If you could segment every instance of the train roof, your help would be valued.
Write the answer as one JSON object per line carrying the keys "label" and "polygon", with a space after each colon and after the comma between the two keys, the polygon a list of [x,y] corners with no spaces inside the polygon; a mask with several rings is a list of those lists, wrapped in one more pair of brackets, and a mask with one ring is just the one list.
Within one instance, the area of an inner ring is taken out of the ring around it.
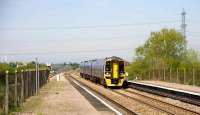
{"label": "train roof", "polygon": [[125,61],[121,58],[116,56],[111,56],[113,57],[106,57],[105,60],[116,60]]}
{"label": "train roof", "polygon": [[113,60],[117,59],[115,60],[125,61],[125,60],[119,57],[115,56],[110,56],[112,57],[108,57],[99,59],[88,60],[80,62],[83,63],[84,62],[85,63],[99,60]]}

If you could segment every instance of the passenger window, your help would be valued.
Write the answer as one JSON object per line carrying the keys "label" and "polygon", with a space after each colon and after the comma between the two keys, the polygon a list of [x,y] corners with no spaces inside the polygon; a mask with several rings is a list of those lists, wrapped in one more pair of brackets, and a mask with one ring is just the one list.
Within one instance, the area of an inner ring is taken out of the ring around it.
{"label": "passenger window", "polygon": [[111,62],[109,61],[106,62],[106,66],[105,70],[107,71],[111,71]]}

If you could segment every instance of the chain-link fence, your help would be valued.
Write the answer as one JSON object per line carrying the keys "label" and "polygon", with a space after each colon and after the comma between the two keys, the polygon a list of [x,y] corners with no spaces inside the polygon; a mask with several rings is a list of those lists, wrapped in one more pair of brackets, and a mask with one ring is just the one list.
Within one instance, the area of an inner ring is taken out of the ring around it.
{"label": "chain-link fence", "polygon": [[[12,73],[0,73],[0,114],[6,113],[6,111],[8,111],[13,108],[20,106],[28,97],[35,95],[37,90],[36,81],[36,73],[35,71],[31,71],[25,70],[27,71],[23,71]],[[47,83],[49,72],[48,70],[41,70],[39,71],[38,80],[38,88],[43,86],[43,85]]]}
{"label": "chain-link fence", "polygon": [[170,82],[183,84],[192,85],[200,86],[200,68],[164,68],[160,69],[150,69],[140,75],[137,75],[135,78],[139,80],[156,80]]}

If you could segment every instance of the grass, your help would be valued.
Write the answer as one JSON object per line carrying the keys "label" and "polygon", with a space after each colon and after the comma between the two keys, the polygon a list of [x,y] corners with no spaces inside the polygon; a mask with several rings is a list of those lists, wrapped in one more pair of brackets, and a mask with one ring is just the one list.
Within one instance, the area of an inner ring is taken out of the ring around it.
{"label": "grass", "polygon": [[34,96],[32,97],[29,99],[28,99],[26,103],[25,102],[23,106],[20,111],[20,112],[31,111],[38,110],[38,107],[39,109],[42,105],[42,101],[43,103],[42,98],[41,96]]}

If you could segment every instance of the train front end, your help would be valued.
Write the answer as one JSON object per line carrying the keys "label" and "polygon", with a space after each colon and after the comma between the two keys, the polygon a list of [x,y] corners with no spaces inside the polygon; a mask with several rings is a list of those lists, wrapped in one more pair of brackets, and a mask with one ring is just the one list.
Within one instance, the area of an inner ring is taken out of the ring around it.
{"label": "train front end", "polygon": [[124,61],[122,59],[114,58],[110,58],[105,61],[104,77],[106,84],[106,86],[111,87],[121,87],[125,85],[126,83],[126,76],[127,78],[126,73],[124,67]]}

